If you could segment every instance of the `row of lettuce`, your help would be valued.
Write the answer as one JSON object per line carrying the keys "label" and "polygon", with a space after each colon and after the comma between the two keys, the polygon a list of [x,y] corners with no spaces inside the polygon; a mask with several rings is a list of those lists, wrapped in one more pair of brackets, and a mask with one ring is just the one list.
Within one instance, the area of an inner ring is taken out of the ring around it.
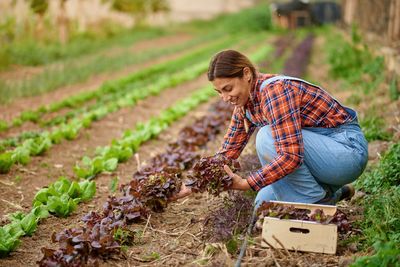
{"label": "row of lettuce", "polygon": [[[360,124],[368,141],[383,140],[392,143],[389,148],[381,157],[378,163],[368,167],[362,176],[356,182],[356,188],[367,194],[356,203],[364,208],[364,219],[358,223],[362,231],[362,236],[357,236],[356,240],[364,250],[369,251],[370,255],[358,258],[351,266],[357,267],[366,266],[397,266],[400,258],[400,144],[389,130],[383,117],[379,116],[383,112],[385,107],[381,105],[374,106],[372,101],[379,93],[383,98],[387,97],[391,101],[398,101],[400,94],[395,76],[389,77],[388,87],[383,85],[386,79],[383,57],[375,56],[363,41],[355,28],[353,28],[351,42],[346,42],[336,34],[328,36],[328,51],[331,75],[335,78],[339,78],[346,83],[346,88],[352,88],[353,94],[349,100],[349,104],[357,105],[364,101],[370,101],[371,107],[361,117]],[[381,88],[390,88],[382,93]]]}
{"label": "row of lettuce", "polygon": [[[188,112],[207,100],[216,94],[209,86],[200,89],[188,97],[178,102],[171,107],[163,111],[157,116],[144,123],[138,123],[134,129],[130,131],[126,131],[120,139],[112,141],[111,145],[97,148],[95,157],[91,158],[86,156],[82,158],[82,162],[75,165],[74,170],[77,177],[82,179],[82,181],[75,181],[63,176],[57,181],[51,185],[38,191],[33,200],[33,209],[28,214],[18,213],[9,215],[10,223],[0,228],[0,256],[6,256],[18,246],[21,237],[27,235],[32,235],[36,228],[38,222],[42,219],[47,217],[50,213],[56,216],[65,217],[74,211],[79,202],[86,201],[92,198],[95,193],[95,182],[90,180],[93,179],[102,172],[112,172],[117,168],[118,164],[127,161],[140,146],[144,142],[159,135],[159,133],[169,127],[171,123],[186,115]],[[252,60],[259,63],[272,50],[270,46],[264,46],[251,55]]]}
{"label": "row of lettuce", "polygon": [[[8,173],[14,164],[20,164],[25,165],[29,163],[31,156],[41,155],[45,152],[54,144],[58,144],[64,140],[72,140],[76,138],[82,128],[88,128],[95,121],[99,120],[107,115],[117,111],[122,108],[134,106],[138,101],[152,95],[157,95],[162,91],[196,78],[206,71],[209,61],[204,58],[233,42],[238,41],[238,37],[230,37],[219,41],[213,44],[186,54],[175,60],[155,65],[137,72],[125,78],[106,83],[97,90],[89,93],[83,93],[76,95],[56,104],[63,106],[68,105],[64,103],[74,103],[78,106],[96,97],[97,102],[91,109],[87,110],[80,116],[74,118],[67,122],[62,122],[61,125],[53,127],[50,131],[45,131],[35,136],[28,138],[14,148],[0,154],[0,173]],[[247,48],[252,42],[260,39],[260,36],[255,36],[240,46],[243,49]],[[107,100],[99,102],[100,98]]]}

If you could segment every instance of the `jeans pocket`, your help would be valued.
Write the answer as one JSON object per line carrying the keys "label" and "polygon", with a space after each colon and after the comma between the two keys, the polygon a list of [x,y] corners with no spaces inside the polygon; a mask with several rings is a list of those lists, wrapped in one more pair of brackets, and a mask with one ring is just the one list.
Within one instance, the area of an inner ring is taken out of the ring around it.
{"label": "jeans pocket", "polygon": [[368,143],[364,135],[361,130],[345,130],[344,133],[345,138],[348,142],[348,146],[352,148],[354,152],[354,158],[353,156],[354,164],[356,164],[359,168],[360,174],[362,173],[366,166],[368,159]]}

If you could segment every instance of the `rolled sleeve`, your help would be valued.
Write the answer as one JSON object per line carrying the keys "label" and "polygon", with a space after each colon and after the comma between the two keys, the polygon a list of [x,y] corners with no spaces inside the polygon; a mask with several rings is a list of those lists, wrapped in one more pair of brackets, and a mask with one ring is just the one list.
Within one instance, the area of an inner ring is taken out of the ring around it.
{"label": "rolled sleeve", "polygon": [[234,112],[227,133],[225,134],[223,143],[220,149],[216,154],[223,154],[227,157],[233,159],[237,159],[240,155],[247,143],[252,133],[254,132],[255,126],[251,125],[248,132],[246,132],[244,124],[244,116],[239,112]]}

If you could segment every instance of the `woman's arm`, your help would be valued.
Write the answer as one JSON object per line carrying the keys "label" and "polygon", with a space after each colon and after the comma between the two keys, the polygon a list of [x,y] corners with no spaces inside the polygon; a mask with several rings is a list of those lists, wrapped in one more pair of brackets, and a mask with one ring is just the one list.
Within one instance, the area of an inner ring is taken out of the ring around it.
{"label": "woman's arm", "polygon": [[240,155],[247,143],[255,129],[255,126],[251,124],[247,132],[244,122],[244,114],[235,109],[234,113],[233,113],[231,121],[226,134],[225,134],[223,143],[220,149],[216,154],[223,154],[227,157],[233,159],[237,159]]}

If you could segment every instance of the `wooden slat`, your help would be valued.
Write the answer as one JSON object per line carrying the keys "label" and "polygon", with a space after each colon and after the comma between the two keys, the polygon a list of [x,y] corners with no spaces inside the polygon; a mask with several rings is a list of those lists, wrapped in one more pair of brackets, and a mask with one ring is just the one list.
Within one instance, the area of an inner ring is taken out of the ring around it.
{"label": "wooden slat", "polygon": [[[283,249],[282,247],[276,239],[278,239],[286,249],[291,250],[322,253],[332,254],[336,254],[337,242],[337,226],[332,224],[324,225],[313,222],[290,220],[281,220],[277,218],[265,217],[264,220],[262,234],[263,240],[261,245],[264,247],[268,247],[267,243],[263,241],[265,240],[275,248]],[[300,228],[302,232],[299,232]]]}

